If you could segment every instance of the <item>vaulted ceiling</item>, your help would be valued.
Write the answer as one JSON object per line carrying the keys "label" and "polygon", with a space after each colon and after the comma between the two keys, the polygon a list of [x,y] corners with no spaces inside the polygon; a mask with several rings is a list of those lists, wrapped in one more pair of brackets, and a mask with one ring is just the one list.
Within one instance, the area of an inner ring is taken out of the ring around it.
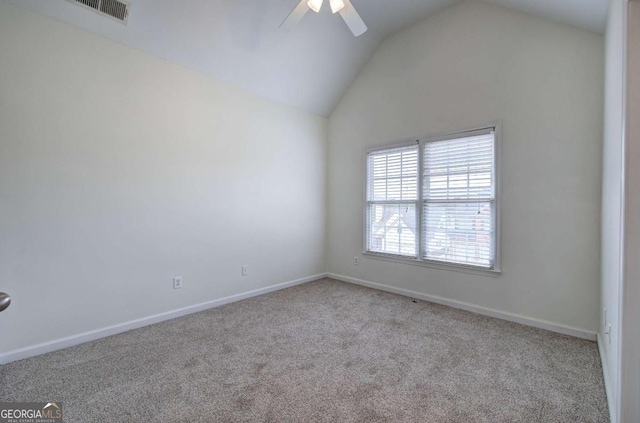
{"label": "vaulted ceiling", "polygon": [[[328,116],[357,74],[384,38],[455,3],[460,0],[351,0],[370,30],[356,39],[340,17],[332,14],[326,4],[319,14],[308,13],[298,26],[289,32],[279,29],[279,25],[299,1],[297,0],[133,0],[127,26],[64,0],[5,0],[145,52],[188,67],[269,98],[324,116]],[[481,0],[491,3],[598,32],[604,31],[609,0]]]}

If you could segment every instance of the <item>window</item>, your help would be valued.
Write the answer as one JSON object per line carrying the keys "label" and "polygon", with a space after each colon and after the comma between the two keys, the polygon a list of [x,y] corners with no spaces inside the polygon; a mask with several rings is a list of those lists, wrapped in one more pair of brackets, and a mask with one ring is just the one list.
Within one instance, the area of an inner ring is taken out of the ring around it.
{"label": "window", "polygon": [[418,156],[419,150],[417,145],[393,148],[370,153],[368,159],[368,222],[367,228],[368,240],[367,251],[404,256],[417,257],[418,251],[418,243],[416,237],[418,225],[417,220],[419,206],[418,189]]}
{"label": "window", "polygon": [[488,128],[373,149],[367,153],[367,167],[365,251],[375,255],[408,259],[419,262],[448,264],[496,271],[499,267],[498,240],[497,158],[499,135],[499,124]]}

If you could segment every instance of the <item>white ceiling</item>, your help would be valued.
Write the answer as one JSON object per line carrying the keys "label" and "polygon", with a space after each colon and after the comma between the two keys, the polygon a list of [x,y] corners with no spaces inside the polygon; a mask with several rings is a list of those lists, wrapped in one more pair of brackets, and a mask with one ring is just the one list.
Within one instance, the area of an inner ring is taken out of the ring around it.
{"label": "white ceiling", "polygon": [[[175,62],[269,98],[324,116],[329,114],[367,60],[385,37],[455,3],[460,0],[351,0],[369,28],[369,32],[355,39],[339,15],[332,15],[326,4],[320,14],[308,13],[299,25],[290,32],[280,30],[279,25],[299,0],[133,0],[129,20],[126,26],[64,0],[5,0],[170,61]],[[594,31],[604,32],[608,0],[482,0]]]}

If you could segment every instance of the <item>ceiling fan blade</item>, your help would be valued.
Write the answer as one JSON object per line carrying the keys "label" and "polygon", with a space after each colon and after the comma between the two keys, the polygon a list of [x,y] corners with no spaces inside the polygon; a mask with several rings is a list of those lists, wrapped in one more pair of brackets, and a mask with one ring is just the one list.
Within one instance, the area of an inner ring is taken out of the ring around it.
{"label": "ceiling fan blade", "polygon": [[349,28],[352,32],[354,36],[358,37],[367,31],[367,27],[349,0],[344,0],[345,7],[339,11],[344,20]]}
{"label": "ceiling fan blade", "polygon": [[301,0],[299,3],[282,23],[279,27],[283,29],[288,30],[295,26],[306,14],[310,9],[307,3],[309,0]]}

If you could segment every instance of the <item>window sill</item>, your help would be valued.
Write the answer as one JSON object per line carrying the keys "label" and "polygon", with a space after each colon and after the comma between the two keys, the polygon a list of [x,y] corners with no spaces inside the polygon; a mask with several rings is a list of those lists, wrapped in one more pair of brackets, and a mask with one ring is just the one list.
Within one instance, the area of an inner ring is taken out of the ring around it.
{"label": "window sill", "polygon": [[379,260],[419,266],[459,272],[484,276],[499,277],[502,273],[500,269],[486,269],[468,266],[444,263],[440,262],[415,259],[415,258],[396,256],[364,251],[362,255],[368,258]]}

